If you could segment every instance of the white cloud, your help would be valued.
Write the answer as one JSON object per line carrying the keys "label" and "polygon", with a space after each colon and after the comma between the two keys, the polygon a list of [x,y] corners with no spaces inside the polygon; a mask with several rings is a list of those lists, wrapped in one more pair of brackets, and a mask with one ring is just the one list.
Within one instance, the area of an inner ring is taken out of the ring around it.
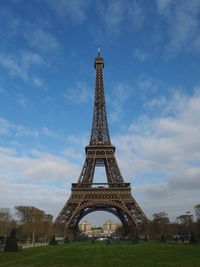
{"label": "white cloud", "polygon": [[[151,108],[157,109],[157,116],[153,118],[143,117],[130,126],[126,134],[112,138],[114,144],[117,148],[117,158],[124,177],[127,182],[135,178],[135,184],[132,184],[134,196],[149,217],[154,213],[164,209],[172,219],[188,210],[193,211],[193,206],[199,202],[200,188],[200,118],[200,89],[196,88],[196,90],[192,96],[176,93],[169,99],[162,97],[160,106],[159,99],[151,102]],[[45,154],[40,151],[33,151],[29,154],[24,153],[20,156],[14,149],[4,148],[0,148],[0,155],[1,159],[0,163],[1,171],[0,180],[4,187],[12,188],[11,192],[7,189],[8,196],[14,189],[19,191],[27,188],[28,192],[40,185],[47,188],[46,192],[44,188],[45,201],[43,202],[41,195],[42,191],[38,190],[38,194],[33,201],[35,205],[46,210],[48,196],[46,193],[49,189],[52,195],[60,190],[51,191],[50,184],[65,184],[68,189],[71,182],[76,182],[81,170],[81,165],[72,163],[74,159],[79,162],[82,160],[81,154],[76,154],[78,150],[75,146],[82,147],[89,141],[85,136],[69,136],[67,141],[71,143],[69,147],[61,152],[60,156],[56,156],[49,153]],[[0,133],[6,135],[11,134],[15,130],[22,134],[26,133],[27,129],[20,131],[21,127],[15,125],[4,119],[0,119]],[[128,91],[125,85],[120,85],[117,89],[119,100],[125,101],[128,96],[124,93]],[[57,198],[57,207],[61,208],[68,196],[66,198]],[[44,128],[42,133],[53,136],[54,132],[47,128]],[[22,203],[26,197],[21,193],[17,200],[17,203]],[[15,198],[10,197],[9,205],[14,205]],[[21,184],[23,185],[16,185],[16,181]],[[160,110],[165,111],[160,114]]]}
{"label": "white cloud", "polygon": [[[180,177],[179,173],[175,174],[174,176],[170,178],[169,183],[170,188],[178,188],[179,191],[181,189],[186,190],[184,189],[195,191],[195,190],[199,191],[200,189],[200,166],[198,167],[190,167],[188,166],[183,172],[182,170],[182,174]],[[200,150],[199,151],[200,153]]]}
{"label": "white cloud", "polygon": [[3,67],[11,76],[18,77],[35,86],[45,88],[46,86],[44,81],[41,77],[40,66],[47,67],[54,66],[58,59],[54,54],[60,51],[61,45],[52,30],[52,22],[46,18],[42,18],[38,12],[34,18],[30,19],[26,16],[22,18],[15,8],[11,9],[8,5],[3,5],[0,11],[0,14],[3,18],[3,26],[0,35],[2,41],[0,51],[0,67]]}
{"label": "white cloud", "polygon": [[61,182],[69,184],[73,179],[77,178],[79,174],[78,172],[80,168],[79,165],[70,163],[67,159],[50,154],[46,153],[33,153],[34,157],[29,154],[25,153],[22,155],[20,155],[14,150],[6,148],[1,148],[0,151],[1,162],[0,163],[2,180],[5,173],[6,177],[5,181],[6,180],[15,181],[26,183],[30,183],[40,184],[44,183],[46,184],[54,182]]}
{"label": "white cloud", "polygon": [[22,106],[22,107],[26,108],[30,106],[30,102],[29,99],[22,94],[21,93],[17,95],[16,102]]}
{"label": "white cloud", "polygon": [[[29,159],[27,163],[27,168],[23,170],[22,175],[27,180],[25,181],[30,180],[36,183],[39,182],[53,182],[51,181],[57,182],[61,182],[59,181],[70,183],[68,182],[73,180],[71,180],[77,173],[78,166],[74,164],[70,164],[68,161],[61,158],[44,156],[46,157],[44,157],[39,159],[35,159],[33,160]],[[73,169],[74,167],[75,171]]]}
{"label": "white cloud", "polygon": [[160,84],[158,81],[153,78],[154,77],[144,75],[140,75],[137,82],[137,86],[142,90],[146,92],[145,93],[150,91],[154,93],[159,89],[161,85]]}
{"label": "white cloud", "polygon": [[42,130],[42,134],[50,137],[57,138],[58,136],[55,132],[46,127],[43,127]]}
{"label": "white cloud", "polygon": [[145,17],[145,13],[143,5],[138,1],[131,1],[128,7],[128,16],[135,30],[139,30],[142,26],[144,22]]}
{"label": "white cloud", "polygon": [[64,21],[69,20],[74,23],[83,23],[87,18],[87,11],[90,5],[90,2],[92,1],[78,0],[69,1],[67,0],[58,0],[57,2],[49,0],[46,0],[46,1],[51,8],[59,15],[59,17],[63,18],[66,20]]}
{"label": "white cloud", "polygon": [[10,148],[0,147],[0,154],[4,155],[4,154],[9,156],[13,156],[17,155],[16,151],[15,150]]}
{"label": "white cloud", "polygon": [[57,39],[50,33],[38,27],[34,26],[30,26],[25,33],[25,37],[28,42],[30,46],[38,49],[41,50],[46,53],[46,52],[53,51],[57,51],[61,47]]}
{"label": "white cloud", "polygon": [[84,147],[86,143],[87,144],[89,140],[88,139],[88,132],[87,134],[83,134],[78,136],[76,135],[70,135],[67,137],[67,141],[74,145],[78,145],[79,147],[82,146]]}
{"label": "white cloud", "polygon": [[[180,212],[189,209],[193,210],[195,203],[199,201],[200,189],[200,119],[200,91],[198,88],[192,96],[184,96],[177,98],[177,94],[171,99],[163,101],[163,105],[160,109],[172,109],[170,115],[162,114],[162,117],[150,118],[141,118],[131,126],[129,132],[125,135],[113,137],[113,143],[118,149],[116,154],[126,180],[131,181],[134,177],[137,184],[134,192],[144,206],[152,204],[148,213],[158,212],[157,208],[166,209],[170,216],[178,216]],[[159,205],[156,204],[159,198]],[[157,111],[159,113],[159,108]]]}
{"label": "white cloud", "polygon": [[[112,93],[113,94],[109,97],[112,99],[109,104],[110,104],[111,107],[110,118],[112,122],[116,122],[120,120],[122,118],[123,114],[122,109],[123,111],[123,106],[126,101],[131,94],[131,86],[125,83],[119,83],[119,84],[114,86]],[[108,99],[109,101],[109,98]]]}
{"label": "white cloud", "polygon": [[17,32],[18,32],[21,25],[19,18],[17,18],[11,10],[11,9],[1,6],[0,13],[0,17],[2,17],[3,18],[5,23],[8,26],[6,27],[1,27],[0,37],[1,36],[3,38],[8,38],[8,40],[11,36],[15,36]]}
{"label": "white cloud", "polygon": [[6,120],[2,118],[0,118],[0,134],[9,134],[10,130],[10,123]]}
{"label": "white cloud", "polygon": [[85,82],[77,82],[75,86],[74,87],[67,90],[67,91],[64,95],[65,99],[68,100],[72,101],[76,103],[84,103],[89,102],[87,101],[93,97],[92,94],[91,90],[89,90],[89,88]]}
{"label": "white cloud", "polygon": [[44,80],[36,76],[32,77],[31,79],[34,85],[36,85],[38,87],[43,87],[41,88],[46,89],[46,86]]}
{"label": "white cloud", "polygon": [[145,184],[147,185],[133,187],[133,192],[136,196],[136,200],[138,199],[144,211],[151,220],[152,214],[161,211],[165,210],[168,214],[171,220],[175,221],[176,217],[182,214],[184,214],[189,210],[194,214],[194,206],[199,203],[199,190],[193,191],[188,190],[182,191],[178,190],[178,186],[171,188],[167,186],[169,185],[163,184]]}
{"label": "white cloud", "polygon": [[[71,182],[76,182],[80,174],[81,166],[69,162],[66,158],[47,153],[44,153],[40,151],[33,150],[28,153],[23,152],[21,156],[15,149],[0,147],[0,199],[1,207],[8,207],[12,208],[17,205],[33,205],[46,211],[56,216],[69,197]],[[71,155],[67,156],[71,159]]]}
{"label": "white cloud", "polygon": [[[129,151],[133,157],[134,153],[131,151],[135,151],[135,160],[145,160],[144,170],[147,166],[150,173],[155,168],[159,170],[161,169],[166,170],[176,166],[178,167],[187,165],[188,162],[200,160],[200,145],[199,141],[200,137],[200,121],[198,116],[200,107],[200,98],[198,94],[196,94],[192,97],[185,100],[185,96],[178,101],[184,100],[185,105],[175,105],[178,98],[174,98],[175,103],[170,106],[174,108],[171,116],[158,117],[153,119],[140,118],[130,129],[130,133],[125,136],[117,137],[117,141],[124,152]],[[166,108],[169,109],[168,102],[166,102]],[[171,98],[169,102],[174,102]],[[165,109],[164,105],[161,109]]]}
{"label": "white cloud", "polygon": [[101,5],[99,2],[98,6],[98,10],[104,22],[109,29],[110,30],[114,31],[118,31],[120,25],[124,19],[124,10],[125,12],[124,6],[121,0],[113,1],[113,0],[106,3],[107,4],[101,2]]}
{"label": "white cloud", "polygon": [[117,34],[127,27],[126,24],[130,28],[137,30],[141,28],[143,24],[144,20],[144,14],[145,12],[143,6],[139,3],[140,2],[135,0],[133,1],[126,1],[126,3],[125,4],[123,0],[112,0],[108,2],[97,2],[97,10],[101,17],[101,18],[105,25],[105,30],[108,30],[110,34],[111,33]]}
{"label": "white cloud", "polygon": [[[5,119],[0,117],[0,134],[2,135],[6,135],[11,137],[14,139],[25,136],[28,136],[36,138],[43,135],[46,136],[53,138],[62,139],[66,138],[65,137],[61,135],[59,135],[54,131],[46,127],[42,127],[42,128],[38,130],[34,130],[26,126],[19,124],[12,123],[11,121]],[[19,95],[20,98],[17,98],[17,102],[24,107],[28,107],[29,103],[29,99],[24,98],[23,96]]]}
{"label": "white cloud", "polygon": [[199,24],[199,19],[198,17],[200,9],[200,2],[197,0],[185,1],[177,0],[179,1],[164,0],[166,1],[161,0],[157,0],[158,13],[163,17],[165,21],[167,26],[167,30],[168,40],[166,47],[166,56],[172,56],[176,53],[182,50],[189,51],[193,50],[197,43],[200,35]]}
{"label": "white cloud", "polygon": [[37,86],[38,86],[38,83],[34,81],[38,79],[39,79],[34,73],[33,75],[33,70],[35,66],[37,67],[42,64],[43,64],[43,60],[41,56],[40,55],[27,50],[15,55],[9,54],[0,54],[0,66],[1,66],[6,70],[13,76],[15,76],[19,77],[24,80],[27,81],[31,82]]}
{"label": "white cloud", "polygon": [[6,95],[6,91],[0,84],[0,93],[4,94],[5,95]]}
{"label": "white cloud", "polygon": [[38,137],[39,133],[40,132],[32,130],[27,127],[23,126],[24,125],[15,124],[3,118],[0,118],[0,134],[9,135],[11,135],[16,138],[18,137],[25,136],[29,136]]}
{"label": "white cloud", "polygon": [[195,39],[193,42],[193,49],[198,52],[200,52],[200,32],[199,34]]}
{"label": "white cloud", "polygon": [[62,154],[65,158],[69,158],[72,162],[73,159],[77,160],[83,164],[84,159],[83,157],[83,153],[81,153],[80,148],[79,146],[79,149],[75,149],[74,147],[68,147],[64,149],[61,153],[61,156]]}
{"label": "white cloud", "polygon": [[23,71],[21,66],[17,63],[16,64],[16,60],[11,57],[7,55],[0,55],[1,60],[0,62],[1,66],[2,66],[7,70],[11,73],[10,74],[17,76],[19,76],[24,79],[27,79],[27,73]]}
{"label": "white cloud", "polygon": [[165,10],[167,10],[172,2],[172,0],[157,0],[157,2],[158,12],[162,14],[168,11]]}
{"label": "white cloud", "polygon": [[134,52],[134,57],[140,60],[141,61],[145,61],[146,59],[146,54],[140,50],[138,49],[137,48]]}
{"label": "white cloud", "polygon": [[19,205],[34,206],[43,210],[47,213],[57,216],[61,209],[64,205],[69,196],[70,192],[69,190],[64,189],[54,186],[40,185],[20,183],[21,184],[15,183],[10,183],[6,180],[2,180],[0,177],[0,186],[1,190],[0,199],[1,207],[7,207],[13,209],[14,207]]}

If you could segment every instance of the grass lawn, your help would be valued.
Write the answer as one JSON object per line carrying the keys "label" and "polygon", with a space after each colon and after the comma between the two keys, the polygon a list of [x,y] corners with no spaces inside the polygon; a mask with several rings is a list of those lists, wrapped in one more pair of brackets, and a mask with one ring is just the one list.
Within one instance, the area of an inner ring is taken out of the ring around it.
{"label": "grass lawn", "polygon": [[144,242],[137,244],[112,244],[108,245],[104,242],[96,242],[94,245],[89,242],[76,242],[67,244],[55,246],[49,246],[30,248],[25,249],[17,253],[0,253],[0,266],[10,266],[8,267],[16,266],[21,267],[46,266],[50,267],[55,266],[90,266],[94,267],[99,266],[117,267],[135,266],[135,267],[140,266],[154,267],[159,266],[165,267],[166,266],[174,266],[178,267],[191,266],[191,267],[200,266],[200,244],[195,245],[187,244],[168,244]]}

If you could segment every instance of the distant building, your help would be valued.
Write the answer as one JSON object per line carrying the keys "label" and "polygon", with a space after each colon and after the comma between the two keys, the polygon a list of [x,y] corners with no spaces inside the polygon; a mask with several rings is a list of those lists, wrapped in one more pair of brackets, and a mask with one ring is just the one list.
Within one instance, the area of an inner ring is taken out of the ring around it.
{"label": "distant building", "polygon": [[87,232],[91,231],[92,227],[93,227],[92,224],[91,224],[87,221],[82,221],[79,225],[79,230],[82,232]]}
{"label": "distant building", "polygon": [[87,221],[82,221],[79,225],[79,229],[82,233],[84,235],[90,237],[100,237],[109,236],[115,232],[117,228],[121,226],[121,224],[116,223],[110,220],[108,220],[104,225],[103,223],[103,227],[96,227],[91,224]]}
{"label": "distant building", "polygon": [[107,233],[108,235],[114,233],[116,230],[118,228],[122,225],[118,223],[118,224],[110,220],[108,220],[103,226],[104,233]]}

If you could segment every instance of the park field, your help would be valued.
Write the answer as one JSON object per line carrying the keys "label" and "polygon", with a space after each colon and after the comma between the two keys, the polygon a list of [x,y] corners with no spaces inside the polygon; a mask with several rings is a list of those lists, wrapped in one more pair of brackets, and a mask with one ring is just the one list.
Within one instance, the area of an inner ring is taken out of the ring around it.
{"label": "park field", "polygon": [[137,244],[127,244],[123,243],[117,244],[112,244],[108,245],[104,241],[93,244],[89,242],[76,242],[55,246],[45,246],[25,249],[17,253],[0,253],[0,266],[8,266],[29,267],[40,266],[44,267],[46,266],[50,267],[57,266],[90,266],[94,267],[105,266],[109,267],[144,266],[150,267],[163,266],[161,267],[170,266],[174,266],[178,267],[191,266],[191,267],[200,266],[200,244],[172,244],[145,242],[141,242]]}

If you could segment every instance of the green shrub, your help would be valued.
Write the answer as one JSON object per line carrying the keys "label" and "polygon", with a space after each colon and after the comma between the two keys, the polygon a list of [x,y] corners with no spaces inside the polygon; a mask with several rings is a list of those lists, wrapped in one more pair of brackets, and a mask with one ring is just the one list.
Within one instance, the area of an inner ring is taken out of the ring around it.
{"label": "green shrub", "polygon": [[49,242],[49,245],[58,245],[58,243],[55,238],[55,235],[52,235]]}
{"label": "green shrub", "polygon": [[69,239],[70,238],[66,237],[64,239],[64,244],[69,243]]}
{"label": "green shrub", "polygon": [[17,245],[16,233],[16,229],[13,228],[9,237],[6,238],[6,241],[4,249],[5,252],[18,252],[19,250],[18,243]]}
{"label": "green shrub", "polygon": [[190,243],[196,243],[197,241],[197,240],[195,236],[194,232],[191,232],[190,241]]}

